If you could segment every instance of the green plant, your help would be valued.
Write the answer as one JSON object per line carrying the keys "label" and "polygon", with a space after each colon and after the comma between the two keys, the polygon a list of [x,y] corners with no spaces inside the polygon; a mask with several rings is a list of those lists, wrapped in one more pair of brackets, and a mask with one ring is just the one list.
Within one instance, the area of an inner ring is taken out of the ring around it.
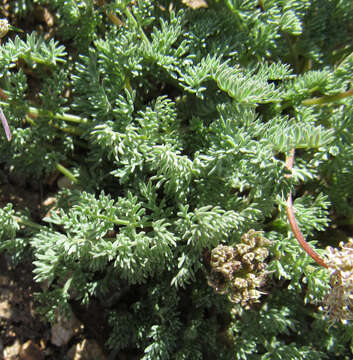
{"label": "green plant", "polygon": [[[319,308],[329,288],[329,271],[316,266],[297,243],[287,221],[287,197],[293,195],[296,220],[303,234],[322,257],[326,245],[338,246],[335,236],[318,236],[323,232],[332,233],[342,221],[351,230],[353,214],[351,176],[353,171],[352,122],[353,105],[350,87],[353,66],[352,33],[353,8],[349,1],[323,0],[246,0],[208,1],[208,8],[192,10],[176,1],[37,1],[12,1],[15,23],[28,34],[5,39],[0,49],[0,103],[10,123],[13,140],[0,142],[0,151],[4,174],[24,177],[26,185],[40,183],[46,195],[54,192],[56,206],[39,214],[28,214],[22,207],[7,205],[1,211],[1,248],[18,263],[29,255],[33,257],[35,280],[47,283],[47,291],[37,295],[42,313],[54,322],[56,312],[77,301],[84,306],[96,301],[111,328],[106,347],[114,353],[128,349],[143,359],[334,359],[351,358],[353,325],[330,325]],[[233,304],[206,283],[212,272],[211,253],[216,247],[238,248],[242,238],[251,228],[261,232],[270,242],[266,282],[262,290],[265,294],[248,310]],[[39,7],[45,7],[55,15],[54,23],[47,35],[31,30],[32,24],[26,21]],[[70,179],[64,188],[54,185],[51,180],[61,174]],[[297,151],[295,162],[289,167],[287,161],[293,148]]]}

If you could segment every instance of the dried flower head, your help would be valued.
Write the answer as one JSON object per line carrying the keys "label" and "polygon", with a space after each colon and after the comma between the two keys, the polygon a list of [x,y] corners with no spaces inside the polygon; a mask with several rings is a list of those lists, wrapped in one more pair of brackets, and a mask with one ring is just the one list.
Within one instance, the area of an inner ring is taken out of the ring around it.
{"label": "dried flower head", "polygon": [[211,272],[208,281],[209,285],[218,293],[223,294],[228,293],[230,300],[234,303],[239,304],[245,308],[249,308],[253,303],[257,302],[260,297],[263,293],[258,290],[264,283],[267,274],[265,260],[269,254],[267,247],[270,245],[270,241],[263,237],[262,232],[258,232],[252,229],[241,237],[241,243],[231,246],[220,245],[211,251]]}
{"label": "dried flower head", "polygon": [[326,313],[333,322],[338,321],[353,320],[353,239],[349,239],[348,244],[340,243],[341,250],[330,247],[327,248],[327,262],[328,268],[331,272],[330,282],[331,290],[325,300],[325,309]]}
{"label": "dried flower head", "polygon": [[9,29],[9,24],[7,20],[8,19],[0,19],[0,38],[2,38],[8,33]]}

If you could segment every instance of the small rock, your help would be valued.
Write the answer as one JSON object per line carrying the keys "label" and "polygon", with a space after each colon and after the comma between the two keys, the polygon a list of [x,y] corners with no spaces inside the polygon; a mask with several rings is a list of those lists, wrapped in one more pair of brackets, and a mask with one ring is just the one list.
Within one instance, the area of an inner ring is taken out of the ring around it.
{"label": "small rock", "polygon": [[20,359],[19,355],[21,350],[21,345],[18,339],[11,346],[7,346],[4,350],[4,359],[7,360],[16,360]]}
{"label": "small rock", "polygon": [[0,275],[0,286],[7,286],[9,282],[8,276],[2,275]]}
{"label": "small rock", "polygon": [[29,340],[24,344],[23,343],[22,348],[20,352],[20,356],[21,360],[40,360],[44,359],[45,356],[41,348],[31,340]]}
{"label": "small rock", "polygon": [[101,348],[99,347],[98,343],[94,340],[90,340],[84,339],[84,340],[77,344],[71,347],[71,348],[67,354],[67,358],[70,360],[105,360],[107,359]]}
{"label": "small rock", "polygon": [[0,318],[9,319],[12,317],[12,313],[11,306],[9,302],[10,301],[5,300],[0,302]]}
{"label": "small rock", "polygon": [[57,201],[56,197],[47,197],[42,203],[43,206],[50,206],[55,205],[56,201]]}
{"label": "small rock", "polygon": [[83,326],[74,315],[72,312],[68,318],[64,318],[62,315],[58,315],[56,323],[52,326],[51,331],[51,343],[59,347],[67,344],[75,334],[77,334],[83,327]]}

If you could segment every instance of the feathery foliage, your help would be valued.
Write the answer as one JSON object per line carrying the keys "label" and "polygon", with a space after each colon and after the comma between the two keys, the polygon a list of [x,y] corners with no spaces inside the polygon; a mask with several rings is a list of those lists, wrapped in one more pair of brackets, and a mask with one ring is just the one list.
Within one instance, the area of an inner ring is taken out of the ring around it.
{"label": "feathery foliage", "polygon": [[[41,312],[53,322],[58,310],[64,311],[74,301],[88,306],[94,299],[101,308],[102,316],[112,330],[105,342],[112,355],[128,350],[143,359],[342,359],[352,357],[352,324],[340,324],[330,327],[319,307],[327,293],[329,276],[325,269],[318,269],[295,241],[286,219],[285,198],[290,191],[294,192],[297,221],[308,241],[321,253],[326,245],[337,246],[336,229],[343,224],[351,231],[353,215],[353,134],[353,101],[349,94],[353,73],[352,38],[353,8],[349,1],[327,0],[209,0],[207,8],[192,10],[181,3],[172,1],[15,0],[10,3],[16,27],[26,22],[25,30],[34,26],[27,20],[42,6],[54,15],[54,24],[48,34],[39,30],[5,38],[0,48],[0,102],[11,127],[13,141],[1,141],[2,183],[7,177],[23,177],[23,186],[39,185],[46,196],[54,194],[56,204],[42,213],[27,211],[16,204],[5,204],[0,211],[0,248],[17,262],[32,257],[35,281],[47,283],[46,291],[38,295]],[[261,232],[271,243],[266,261],[267,279],[258,302],[249,310],[230,303],[224,295],[215,293],[208,283],[211,251],[218,246],[236,246],[251,228]],[[285,157],[294,147],[296,155],[292,176],[288,177]],[[68,179],[64,185],[55,179],[63,175]]]}

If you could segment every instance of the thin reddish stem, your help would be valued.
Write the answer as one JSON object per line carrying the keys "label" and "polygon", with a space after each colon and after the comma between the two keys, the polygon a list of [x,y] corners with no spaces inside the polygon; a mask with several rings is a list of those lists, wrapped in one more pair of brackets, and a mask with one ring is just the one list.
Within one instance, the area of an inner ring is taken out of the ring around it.
{"label": "thin reddish stem", "polygon": [[[287,215],[292,232],[303,249],[315,262],[324,267],[329,268],[325,262],[311,247],[306,241],[301,231],[300,230],[295,217],[293,204],[291,191],[288,196],[286,204],[287,204]],[[292,170],[294,162],[294,156],[296,150],[292,149],[287,157],[286,162],[286,167],[290,170]]]}

